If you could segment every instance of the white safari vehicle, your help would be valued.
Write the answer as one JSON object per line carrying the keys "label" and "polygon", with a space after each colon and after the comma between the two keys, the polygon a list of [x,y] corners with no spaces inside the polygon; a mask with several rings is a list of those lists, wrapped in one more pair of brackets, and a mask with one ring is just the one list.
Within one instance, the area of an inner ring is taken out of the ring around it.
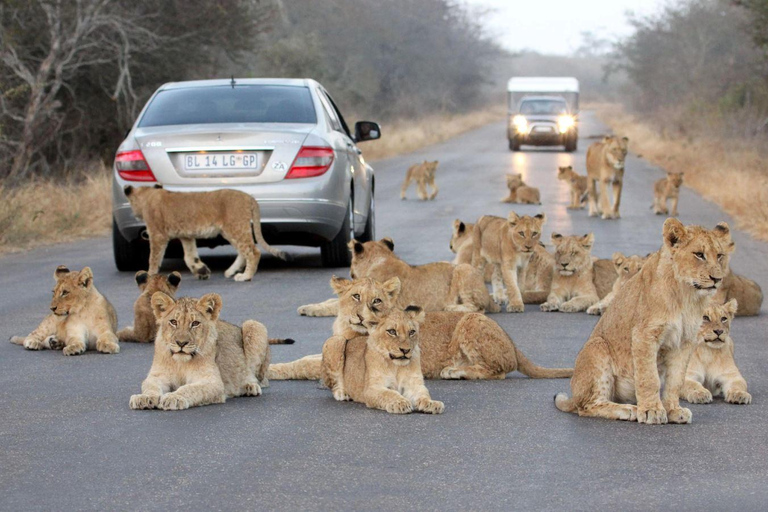
{"label": "white safari vehicle", "polygon": [[508,83],[508,124],[507,128],[510,150],[519,151],[522,145],[551,146],[564,146],[566,151],[571,152],[577,150],[578,134],[578,126],[577,122],[579,95],[579,81],[572,77],[512,77]]}

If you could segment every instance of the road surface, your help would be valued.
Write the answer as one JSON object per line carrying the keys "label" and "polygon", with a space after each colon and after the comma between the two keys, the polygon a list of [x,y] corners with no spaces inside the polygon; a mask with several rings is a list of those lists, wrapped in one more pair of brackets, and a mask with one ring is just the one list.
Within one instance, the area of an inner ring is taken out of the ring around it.
{"label": "road surface", "polygon": [[[121,344],[121,354],[65,357],[59,352],[31,352],[3,341],[0,351],[0,510],[83,510],[128,509],[153,510],[308,510],[419,509],[432,510],[589,509],[764,509],[768,503],[768,377],[766,370],[768,314],[734,321],[738,363],[754,398],[753,405],[692,405],[693,425],[651,426],[582,418],[555,410],[553,394],[569,390],[568,380],[531,380],[516,373],[495,382],[428,381],[432,396],[447,405],[443,416],[394,416],[356,404],[337,402],[314,382],[273,382],[263,395],[177,413],[129,410],[128,402],[151,366],[152,345]],[[568,212],[568,186],[556,180],[556,166],[571,164],[583,174],[585,147],[606,128],[585,112],[579,151],[573,155],[546,148],[512,154],[507,148],[503,123],[493,124],[412,154],[376,163],[378,237],[392,236],[399,256],[414,264],[451,259],[449,243],[452,220],[474,221],[482,214],[506,215],[511,206],[498,201],[505,196],[505,172],[522,172],[529,185],[541,187],[543,206],[515,206],[519,213],[547,212],[543,241],[554,231],[566,234],[595,232],[594,255],[609,258],[614,251],[644,254],[659,247],[663,218],[651,215],[652,184],[663,172],[634,156],[628,157],[621,221],[590,220],[585,211]],[[272,346],[274,363],[317,352],[331,330],[332,319],[298,317],[297,306],[331,297],[328,278],[347,271],[322,269],[316,251],[290,248],[297,258],[290,265],[266,256],[252,283],[235,283],[222,276],[235,254],[227,248],[201,254],[215,271],[210,281],[193,281],[180,260],[166,262],[165,270],[183,269],[180,295],[198,296],[213,291],[223,295],[223,318],[238,323],[254,317],[267,325],[271,336],[296,338],[295,346]],[[47,311],[55,266],[92,267],[97,287],[116,305],[121,327],[132,323],[132,304],[137,294],[132,274],[115,271],[109,239],[93,239],[0,258],[0,322],[4,336],[30,333]],[[524,314],[493,315],[529,358],[546,366],[571,366],[598,318],[582,314],[544,313],[529,305]],[[437,176],[440,192],[435,202],[416,201],[413,187],[406,202],[399,199],[399,187],[408,165],[425,159],[441,161]],[[737,231],[733,269],[754,278],[768,291],[768,247]],[[687,188],[680,199],[681,220],[711,227],[729,217]]]}

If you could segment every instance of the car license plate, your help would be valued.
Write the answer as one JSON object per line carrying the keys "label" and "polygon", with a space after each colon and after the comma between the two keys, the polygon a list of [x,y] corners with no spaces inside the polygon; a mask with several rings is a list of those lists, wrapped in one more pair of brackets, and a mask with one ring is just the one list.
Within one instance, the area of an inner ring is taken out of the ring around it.
{"label": "car license plate", "polygon": [[184,169],[188,171],[215,170],[256,170],[260,168],[260,160],[257,153],[200,153],[184,155]]}
{"label": "car license plate", "polygon": [[535,132],[548,133],[552,133],[553,131],[551,127],[541,126],[536,126],[533,131]]}

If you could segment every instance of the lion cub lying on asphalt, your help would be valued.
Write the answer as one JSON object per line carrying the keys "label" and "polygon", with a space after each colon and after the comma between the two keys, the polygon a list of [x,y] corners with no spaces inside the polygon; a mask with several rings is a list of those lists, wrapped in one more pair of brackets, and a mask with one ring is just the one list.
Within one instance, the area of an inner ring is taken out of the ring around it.
{"label": "lion cub lying on asphalt", "polygon": [[221,297],[213,292],[198,299],[184,297],[177,300],[162,292],[155,292],[151,302],[158,326],[153,362],[147,378],[142,382],[142,393],[130,397],[131,409],[147,409],[180,410],[192,407],[225,402],[227,397],[258,396],[268,384],[266,376],[270,355],[266,328],[261,323],[251,320],[245,322],[241,328],[218,319],[223,304]]}
{"label": "lion cub lying on asphalt", "polygon": [[151,275],[145,271],[138,271],[135,275],[135,279],[141,293],[134,304],[134,326],[124,328],[117,332],[117,336],[120,341],[127,342],[150,343],[154,341],[157,329],[154,313],[152,309],[151,300],[154,293],[160,291],[174,299],[181,280],[181,275],[174,271],[167,276],[159,274]]}
{"label": "lion cub lying on asphalt", "polygon": [[[401,188],[401,199],[406,199],[406,192],[408,187],[412,181],[416,181],[417,185],[417,191],[418,197],[422,200],[434,200],[438,192],[438,188],[435,182],[435,175],[439,162],[437,161],[431,162],[425,161],[422,163],[411,166],[407,171],[405,179]],[[432,189],[432,193],[428,196],[427,189],[428,184]]]}
{"label": "lion cub lying on asphalt", "polygon": [[730,334],[730,326],[737,309],[737,301],[733,299],[722,305],[711,305],[705,312],[700,332],[702,340],[695,348],[687,369],[685,382],[680,397],[690,403],[711,403],[714,396],[722,395],[726,402],[737,404],[750,404],[752,399],[747,390],[747,384],[734,362],[734,344]]}
{"label": "lion cub lying on asphalt", "polygon": [[524,182],[521,174],[517,173],[518,174],[507,174],[506,178],[508,190],[510,191],[508,196],[502,200],[502,202],[509,203],[530,204],[541,205],[539,188],[527,186]]}
{"label": "lion cub lying on asphalt", "polygon": [[50,308],[52,313],[47,316],[36,329],[25,338],[15,336],[10,339],[11,343],[22,345],[26,348],[32,350],[50,349],[55,350],[63,350],[63,355],[80,355],[88,349],[110,354],[119,353],[118,339],[115,333],[117,325],[117,315],[113,305],[94,287],[92,270],[88,266],[79,271],[71,271],[65,266],[59,266],[55,271],[54,276],[56,283]]}

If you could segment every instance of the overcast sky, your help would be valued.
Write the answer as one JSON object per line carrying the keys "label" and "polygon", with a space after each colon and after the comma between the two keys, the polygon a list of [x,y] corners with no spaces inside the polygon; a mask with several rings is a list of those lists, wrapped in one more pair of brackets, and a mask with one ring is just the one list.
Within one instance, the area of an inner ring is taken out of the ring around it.
{"label": "overcast sky", "polygon": [[579,47],[582,31],[591,31],[603,37],[614,38],[628,35],[632,31],[626,20],[626,11],[631,10],[639,14],[649,14],[657,11],[668,0],[463,0],[471,7],[489,8],[495,11],[486,18],[486,24],[490,33],[508,50],[533,49],[543,53],[567,54]]}

